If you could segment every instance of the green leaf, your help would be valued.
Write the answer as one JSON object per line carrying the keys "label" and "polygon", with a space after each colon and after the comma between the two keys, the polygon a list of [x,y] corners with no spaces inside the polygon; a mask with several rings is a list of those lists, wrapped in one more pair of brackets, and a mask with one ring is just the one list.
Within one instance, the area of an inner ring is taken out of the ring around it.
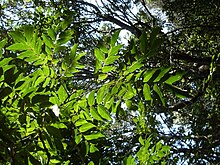
{"label": "green leaf", "polygon": [[132,98],[134,97],[132,96],[136,95],[132,92],[134,91],[128,91],[124,94],[123,98],[124,100],[128,100]]}
{"label": "green leaf", "polygon": [[44,83],[43,84],[43,88],[45,88],[49,83],[51,79],[50,77],[47,77]]}
{"label": "green leaf", "polygon": [[130,42],[129,47],[130,45],[130,53],[134,55],[135,53],[136,55],[137,49],[137,40],[133,39],[131,39]]}
{"label": "green leaf", "polygon": [[138,140],[142,146],[143,145],[145,144],[145,143],[142,137],[140,136]]}
{"label": "green leaf", "polygon": [[28,25],[24,27],[24,35],[27,41],[28,44],[31,40],[32,40],[34,31],[33,27],[32,27]]}
{"label": "green leaf", "polygon": [[177,97],[182,98],[191,98],[192,97],[189,93],[188,91],[184,90],[182,90],[182,89],[170,84],[165,83],[165,84],[171,91],[175,93]]}
{"label": "green leaf", "polygon": [[67,42],[73,38],[72,36],[74,32],[72,29],[70,30],[65,30],[65,31],[60,33],[59,38],[57,41],[57,45],[67,44],[65,43]]}
{"label": "green leaf", "polygon": [[164,101],[162,93],[159,87],[155,84],[154,83],[153,89],[158,95],[160,99],[163,106],[165,106],[165,101]]}
{"label": "green leaf", "polygon": [[56,164],[61,163],[60,160],[54,159],[50,159],[50,163],[52,164]]}
{"label": "green leaf", "polygon": [[103,73],[107,73],[111,71],[113,71],[117,68],[114,66],[104,66],[103,68],[102,66],[102,71]]}
{"label": "green leaf", "polygon": [[4,47],[6,45],[7,41],[7,39],[2,39],[4,40],[0,41],[0,49]]}
{"label": "green leaf", "polygon": [[95,70],[94,73],[96,74],[99,70],[100,69],[102,68],[102,62],[98,60],[96,60]]}
{"label": "green leaf", "polygon": [[6,44],[7,43],[7,39],[3,39],[5,40],[0,41],[0,59],[2,55],[2,49]]}
{"label": "green leaf", "polygon": [[26,88],[23,90],[21,91],[23,92],[21,96],[23,97],[30,93],[33,93],[31,94],[35,93],[36,89],[35,87],[28,87],[30,88]]}
{"label": "green leaf", "polygon": [[150,70],[145,72],[144,74],[144,78],[143,82],[147,82],[151,79],[153,75],[158,69],[152,69]]}
{"label": "green leaf", "polygon": [[89,123],[84,119],[80,119],[75,122],[75,126],[80,126],[84,124]]}
{"label": "green leaf", "polygon": [[170,150],[170,146],[163,146],[161,150],[163,152],[167,153],[168,152],[169,154]]}
{"label": "green leaf", "polygon": [[2,56],[2,49],[5,45],[7,43],[7,39],[3,39],[5,40],[0,41],[0,59]]}
{"label": "green leaf", "polygon": [[34,29],[33,37],[30,43],[29,43],[32,47],[36,47],[35,46],[37,43],[37,39],[39,38],[39,34],[37,29]]}
{"label": "green leaf", "polygon": [[112,98],[108,100],[105,104],[105,106],[107,109],[111,109],[109,108],[112,107],[114,103],[114,99],[115,100],[113,96]]}
{"label": "green leaf", "polygon": [[106,43],[105,44],[102,40],[99,45],[99,49],[103,52],[107,54],[108,53],[108,49]]}
{"label": "green leaf", "polygon": [[116,60],[120,58],[120,56],[110,56],[106,58],[104,63],[106,64],[104,65],[108,65],[114,63]]}
{"label": "green leaf", "polygon": [[76,61],[80,60],[80,58],[86,55],[86,52],[84,52],[76,54],[75,59]]}
{"label": "green leaf", "polygon": [[121,100],[118,100],[116,104],[112,106],[112,113],[116,114],[114,113],[116,113],[118,109],[118,105],[120,107],[119,105],[121,105]]}
{"label": "green leaf", "polygon": [[102,80],[101,81],[107,78],[108,76],[108,74],[99,74],[98,79],[98,80]]}
{"label": "green leaf", "polygon": [[35,52],[37,53],[35,54],[41,54],[42,50],[43,42],[39,37],[37,40],[36,46],[33,47]]}
{"label": "green leaf", "polygon": [[48,66],[46,65],[44,66],[43,67],[43,71],[44,75],[48,77],[49,75],[50,77],[50,70]]}
{"label": "green leaf", "polygon": [[139,69],[144,65],[140,63],[142,62],[140,61],[137,61],[133,62],[131,66],[130,65],[125,73],[126,76],[128,73],[132,73],[133,72],[137,69]]}
{"label": "green leaf", "polygon": [[118,97],[122,97],[125,93],[127,90],[126,88],[122,86],[122,89],[119,91],[118,96]]}
{"label": "green leaf", "polygon": [[57,92],[60,102],[62,103],[67,99],[68,95],[63,85],[61,85]]}
{"label": "green leaf", "polygon": [[119,82],[115,84],[111,91],[112,96],[113,95],[117,93],[120,87],[121,83],[119,83]]}
{"label": "green leaf", "polygon": [[[23,89],[28,87],[29,89],[30,85],[31,79],[28,78],[30,77],[26,77],[26,78],[21,80],[20,83],[17,84],[19,84],[16,88],[16,90],[25,90]],[[23,80],[24,80],[24,81],[23,82]]]}
{"label": "green leaf", "polygon": [[136,78],[135,76],[135,82],[139,80],[141,76],[144,71],[145,70],[140,70],[142,71],[139,71],[139,73],[135,74]]}
{"label": "green leaf", "polygon": [[57,75],[56,74],[53,68],[50,67],[50,77],[53,78]]}
{"label": "green leaf", "polygon": [[56,80],[55,79],[51,79],[50,89],[51,88],[53,88],[54,84],[55,86]]}
{"label": "green leaf", "polygon": [[135,157],[134,159],[131,155],[126,159],[126,165],[136,165],[135,161]]}
{"label": "green leaf", "polygon": [[43,33],[42,37],[45,44],[50,48],[54,48],[54,45],[52,40],[44,34]]}
{"label": "green leaf", "polygon": [[125,102],[126,106],[128,109],[132,108],[132,100],[126,100]]}
{"label": "green leaf", "polygon": [[[162,38],[159,38],[155,39],[151,45],[151,50],[152,52],[156,51],[162,44],[164,41],[164,39]],[[149,56],[153,55],[153,52],[151,55],[151,53],[149,50],[150,53],[148,53],[148,57]]]}
{"label": "green leaf", "polygon": [[90,94],[88,96],[88,102],[89,106],[90,106],[94,105],[95,101],[95,96],[94,98],[95,92],[96,91],[94,91],[90,92]]}
{"label": "green leaf", "polygon": [[99,132],[98,133],[94,133],[89,135],[84,135],[85,139],[88,140],[95,140],[96,139],[106,137],[104,135]]}
{"label": "green leaf", "polygon": [[67,64],[64,60],[61,65],[61,67],[65,72],[68,68]]}
{"label": "green leaf", "polygon": [[159,75],[157,77],[153,82],[158,82],[162,79],[160,78],[163,78],[166,73],[170,71],[169,70],[172,68],[170,67],[168,68],[161,68]]}
{"label": "green leaf", "polygon": [[[9,69],[16,67],[13,65],[4,65],[6,66],[2,66],[3,72],[6,72],[7,70],[11,70]],[[11,78],[13,78],[11,76],[13,75],[8,76]],[[11,74],[11,73],[10,72],[10,74]]]}
{"label": "green leaf", "polygon": [[17,58],[22,59],[33,56],[36,56],[35,52],[34,52],[31,50],[26,50],[28,51],[24,51],[17,56]]}
{"label": "green leaf", "polygon": [[87,107],[87,101],[85,96],[81,98],[82,99],[78,101],[79,106],[83,108]]}
{"label": "green leaf", "polygon": [[30,153],[29,154],[29,158],[30,162],[27,164],[31,163],[29,164],[37,165],[41,165],[41,162]]}
{"label": "green leaf", "polygon": [[17,31],[14,31],[10,32],[10,34],[15,42],[17,42],[26,43],[26,42],[25,38],[21,32]]}
{"label": "green leaf", "polygon": [[62,136],[59,129],[52,126],[46,126],[46,129],[49,134],[59,139],[62,139]]}
{"label": "green leaf", "polygon": [[116,45],[118,46],[111,47],[109,51],[108,52],[108,57],[113,56],[119,53],[117,52],[121,49],[122,45]]}
{"label": "green leaf", "polygon": [[106,104],[106,102],[108,102],[110,100],[111,96],[112,96],[110,92],[106,93],[106,95],[103,99],[104,104]]}
{"label": "green leaf", "polygon": [[49,47],[45,45],[45,49],[47,56],[48,61],[52,61],[53,59],[52,58],[53,54],[53,50],[49,48]]}
{"label": "green leaf", "polygon": [[54,150],[54,146],[51,138],[46,131],[45,133],[44,131],[44,135],[46,139],[44,140],[48,140],[47,141],[50,146],[50,148],[53,148]]}
{"label": "green leaf", "polygon": [[108,111],[106,111],[106,108],[104,106],[100,105],[98,105],[98,112],[100,116],[104,119],[108,120],[112,120],[110,115]]}
{"label": "green leaf", "polygon": [[43,76],[37,77],[39,78],[35,81],[34,86],[35,87],[36,87],[41,83],[44,81],[45,81],[45,76],[41,75]]}
{"label": "green leaf", "polygon": [[7,47],[7,50],[18,51],[27,50],[28,48],[26,44],[20,43],[17,43],[13,44],[11,46]]}
{"label": "green leaf", "polygon": [[7,57],[9,58],[5,58],[0,61],[0,67],[7,65],[8,65],[8,63],[12,60],[14,59],[11,57]]}
{"label": "green leaf", "polygon": [[30,63],[37,61],[35,62],[39,62],[39,65],[44,64],[44,61],[42,59],[41,60],[39,56],[33,55],[28,57],[24,60],[27,62],[32,62]]}
{"label": "green leaf", "polygon": [[64,20],[60,22],[60,26],[63,31],[65,31],[72,22],[71,19],[68,18],[64,19]]}
{"label": "green leaf", "polygon": [[94,53],[97,59],[102,62],[105,60],[105,55],[102,51],[97,48],[95,48],[94,51]]}
{"label": "green leaf", "polygon": [[106,87],[104,86],[103,86],[98,90],[96,99],[98,104],[100,104],[103,100],[105,92]]}
{"label": "green leaf", "polygon": [[147,51],[147,49],[148,45],[147,47],[148,42],[148,38],[146,32],[143,32],[141,36],[140,37],[140,49],[142,53],[143,51],[144,55]]}
{"label": "green leaf", "polygon": [[91,161],[87,164],[90,165],[95,165],[93,161]]}
{"label": "green leaf", "polygon": [[159,140],[156,144],[156,146],[155,150],[158,151],[162,148],[161,140],[160,142]]}
{"label": "green leaf", "polygon": [[0,89],[0,99],[2,99],[9,95],[12,91],[12,89],[8,87],[7,87]]}
{"label": "green leaf", "polygon": [[51,126],[52,126],[59,129],[67,129],[68,127],[63,123],[52,123]]}
{"label": "green leaf", "polygon": [[48,29],[47,34],[48,32],[48,34],[52,40],[56,40],[56,34],[54,30],[55,29]]}
{"label": "green leaf", "polygon": [[78,49],[78,44],[74,44],[71,49],[70,56],[71,60],[74,60],[75,56],[76,58],[77,47]]}
{"label": "green leaf", "polygon": [[[93,118],[90,115],[88,111],[87,108],[86,108],[86,111],[81,111],[81,115],[83,115],[83,117],[85,117],[85,119],[91,121]],[[85,106],[86,107],[86,106]]]}
{"label": "green leaf", "polygon": [[91,144],[90,147],[90,153],[96,153],[94,152],[99,151],[97,147],[93,144]]}
{"label": "green leaf", "polygon": [[32,99],[32,103],[34,104],[39,103],[48,103],[49,101],[49,96],[44,94],[35,94]]}
{"label": "green leaf", "polygon": [[143,88],[143,92],[145,100],[147,101],[152,100],[150,86],[146,83],[145,83]]}
{"label": "green leaf", "polygon": [[94,107],[90,107],[90,111],[91,115],[94,119],[99,121],[103,121],[103,120],[98,113]]}
{"label": "green leaf", "polygon": [[173,83],[178,81],[182,79],[183,75],[187,74],[185,73],[187,72],[177,72],[177,73],[166,80],[165,83],[169,84],[173,84]]}
{"label": "green leaf", "polygon": [[80,132],[85,132],[97,126],[93,125],[95,124],[89,123],[85,123],[87,124],[83,124],[79,129]]}
{"label": "green leaf", "polygon": [[75,143],[78,144],[79,144],[82,138],[82,137],[81,133],[80,135],[75,134]]}
{"label": "green leaf", "polygon": [[[33,57],[25,59],[25,61],[29,62],[27,61],[35,62],[33,64],[34,66],[43,65],[48,61],[42,59],[44,59],[44,58],[36,56],[34,57]],[[35,60],[37,61],[34,61]]]}
{"label": "green leaf", "polygon": [[162,30],[161,27],[157,26],[155,27],[154,27],[150,35],[150,39],[151,45],[157,37],[157,36],[161,31]]}
{"label": "green leaf", "polygon": [[112,34],[111,43],[110,44],[112,48],[115,44],[118,38],[119,34],[121,30],[118,30],[113,33],[115,34]]}

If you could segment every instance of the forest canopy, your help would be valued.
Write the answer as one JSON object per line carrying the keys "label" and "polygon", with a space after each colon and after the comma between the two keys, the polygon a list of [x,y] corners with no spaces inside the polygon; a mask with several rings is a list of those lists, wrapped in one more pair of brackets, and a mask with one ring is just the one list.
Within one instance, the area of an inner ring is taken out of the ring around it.
{"label": "forest canopy", "polygon": [[5,0],[0,2],[0,164],[76,164],[94,165],[121,164],[125,165],[148,164],[220,164],[220,113],[219,109],[220,101],[220,47],[219,43],[220,31],[220,2],[213,0],[122,0],[53,0],[49,1],[41,0]]}

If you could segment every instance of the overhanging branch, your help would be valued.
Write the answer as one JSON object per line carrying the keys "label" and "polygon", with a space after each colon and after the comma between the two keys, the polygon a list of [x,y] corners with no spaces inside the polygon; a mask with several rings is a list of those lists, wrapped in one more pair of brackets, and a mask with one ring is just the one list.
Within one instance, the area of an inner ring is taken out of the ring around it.
{"label": "overhanging branch", "polygon": [[88,6],[94,9],[96,12],[97,17],[101,18],[103,21],[107,21],[113,23],[117,25],[123,29],[130,31],[131,33],[138,37],[142,36],[141,35],[141,31],[136,27],[132,25],[127,24],[116,18],[108,14],[103,14],[97,6],[93,4],[83,1],[81,1],[77,2],[83,5]]}
{"label": "overhanging branch", "polygon": [[182,53],[178,53],[172,54],[172,58],[178,60],[182,60],[187,62],[196,63],[203,65],[210,65],[212,59],[210,58],[212,57],[203,57],[205,58],[197,57],[193,57],[184,53],[180,52]]}

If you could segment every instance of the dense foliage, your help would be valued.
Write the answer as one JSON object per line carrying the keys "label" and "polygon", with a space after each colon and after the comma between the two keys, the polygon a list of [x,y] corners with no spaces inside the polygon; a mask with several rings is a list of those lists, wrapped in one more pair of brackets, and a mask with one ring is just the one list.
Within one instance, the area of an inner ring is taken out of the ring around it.
{"label": "dense foliage", "polygon": [[[97,3],[81,0],[35,1],[2,1],[0,5],[1,20],[0,63],[0,163],[5,164],[122,164],[130,165],[137,164],[195,164],[220,163],[220,146],[219,133],[220,128],[219,95],[219,32],[218,23],[220,7],[217,2],[195,1],[130,1],[124,0],[110,1],[101,1]],[[126,39],[121,39],[125,29],[128,33]]]}

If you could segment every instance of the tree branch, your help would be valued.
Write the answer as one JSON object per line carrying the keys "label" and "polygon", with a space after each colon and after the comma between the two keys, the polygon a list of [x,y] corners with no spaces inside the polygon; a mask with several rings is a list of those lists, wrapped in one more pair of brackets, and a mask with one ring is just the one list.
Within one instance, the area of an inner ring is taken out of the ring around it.
{"label": "tree branch", "polygon": [[139,29],[132,25],[129,25],[108,14],[105,14],[103,15],[99,8],[95,5],[87,2],[81,1],[79,1],[80,4],[89,6],[93,8],[96,12],[97,16],[103,19],[103,21],[108,21],[117,25],[123,29],[125,29],[129,31],[136,36],[139,37],[141,36],[141,31]]}
{"label": "tree branch", "polygon": [[104,20],[114,23],[119,26],[123,29],[125,29],[129,31],[136,36],[139,37],[141,36],[141,31],[137,28],[133,26],[129,25],[128,25],[113,17],[108,15],[107,15],[103,17]]}
{"label": "tree branch", "polygon": [[146,2],[145,4],[145,0],[141,0],[141,2],[147,12],[147,14],[151,17],[153,25],[154,26],[156,22],[157,19],[153,16],[147,7]]}
{"label": "tree branch", "polygon": [[205,29],[206,28],[216,30],[218,30],[219,32],[220,26],[212,25],[195,25],[193,26],[187,26],[178,28],[168,32],[165,34],[171,34],[177,32],[179,32],[181,30],[190,29],[197,28],[201,28]]}
{"label": "tree branch", "polygon": [[205,92],[209,84],[212,79],[211,76],[213,75],[209,74],[206,80],[199,88],[198,92],[195,96],[190,99],[191,100],[181,102],[169,107],[169,110],[174,111],[178,111],[178,110],[190,105],[191,105],[197,101],[198,101],[199,97],[201,97]]}
{"label": "tree branch", "polygon": [[199,93],[194,96],[194,97],[187,101],[180,102],[174,105],[169,107],[169,110],[174,111],[178,111],[178,110],[190,105],[191,105],[197,101],[199,97],[201,97],[203,93],[201,92],[197,92]]}
{"label": "tree branch", "polygon": [[212,57],[206,57],[202,58],[198,57],[193,57],[189,55],[188,55],[185,53],[179,52],[181,53],[172,54],[172,58],[175,59],[179,60],[183,60],[187,62],[197,63],[203,65],[210,65],[212,59],[210,58]]}

